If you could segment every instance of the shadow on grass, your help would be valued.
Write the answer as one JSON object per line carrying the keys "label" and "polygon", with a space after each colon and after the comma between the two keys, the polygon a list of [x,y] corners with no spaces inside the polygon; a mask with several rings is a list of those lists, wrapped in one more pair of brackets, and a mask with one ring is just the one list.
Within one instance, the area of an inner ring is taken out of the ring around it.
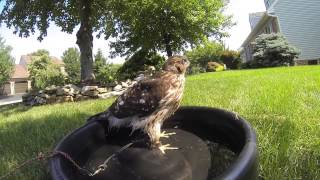
{"label": "shadow on grass", "polygon": [[13,114],[24,112],[25,112],[32,108],[31,106],[26,106],[22,104],[12,104],[8,105],[0,106],[0,113],[4,115],[3,116],[7,117]]}
{"label": "shadow on grass", "polygon": [[[67,112],[59,114],[53,113],[46,116],[37,117],[37,118],[27,115],[18,121],[6,123],[6,129],[0,129],[0,168],[0,177],[21,163],[35,156],[40,152],[44,152],[53,150],[56,144],[66,135],[75,129],[85,124],[85,120],[91,115],[84,113],[79,113],[71,115]],[[25,167],[21,170],[17,171],[14,175],[9,177],[8,179],[50,179],[48,164],[41,162],[35,162]],[[21,111],[26,110],[22,108]]]}
{"label": "shadow on grass", "polygon": [[301,129],[297,123],[287,118],[274,115],[269,115],[267,116],[254,117],[255,120],[250,120],[258,133],[258,144],[260,156],[260,179],[315,179],[320,171],[316,166],[319,166],[320,161],[319,151],[316,147],[312,148],[307,145],[297,145],[297,143],[302,140],[296,138],[304,138],[299,135]]}

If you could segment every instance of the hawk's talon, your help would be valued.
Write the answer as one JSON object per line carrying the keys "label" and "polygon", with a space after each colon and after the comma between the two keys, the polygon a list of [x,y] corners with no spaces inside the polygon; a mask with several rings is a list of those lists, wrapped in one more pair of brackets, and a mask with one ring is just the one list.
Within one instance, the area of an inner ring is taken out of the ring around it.
{"label": "hawk's talon", "polygon": [[177,133],[174,132],[170,133],[166,133],[166,131],[162,131],[164,132],[161,132],[160,137],[169,138],[171,135],[175,135]]}
{"label": "hawk's talon", "polygon": [[177,150],[180,148],[176,147],[170,147],[170,144],[165,144],[167,145],[163,145],[159,146],[159,150],[164,154],[166,154],[165,151],[166,150]]}

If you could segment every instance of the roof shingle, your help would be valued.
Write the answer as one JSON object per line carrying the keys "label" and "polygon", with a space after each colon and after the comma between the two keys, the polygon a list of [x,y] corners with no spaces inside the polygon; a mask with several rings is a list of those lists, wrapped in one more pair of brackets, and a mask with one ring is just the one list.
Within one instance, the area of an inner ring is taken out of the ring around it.
{"label": "roof shingle", "polygon": [[14,72],[11,78],[13,79],[22,78],[28,78],[29,76],[29,74],[27,70],[23,65],[17,64],[15,66]]}

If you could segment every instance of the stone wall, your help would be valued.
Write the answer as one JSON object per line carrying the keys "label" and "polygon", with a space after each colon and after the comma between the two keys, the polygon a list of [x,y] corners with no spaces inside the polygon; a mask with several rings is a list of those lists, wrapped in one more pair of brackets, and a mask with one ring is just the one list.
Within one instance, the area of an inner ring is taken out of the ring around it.
{"label": "stone wall", "polygon": [[106,99],[112,97],[121,95],[126,89],[134,85],[136,81],[127,80],[126,82],[121,82],[117,84],[113,87],[107,87],[89,86],[85,86],[81,88],[72,84],[67,85],[63,86],[51,86],[39,91],[31,91],[30,93],[26,94],[22,97],[23,99],[23,104],[30,106],[59,103],[66,102],[72,102],[85,100],[92,99]]}

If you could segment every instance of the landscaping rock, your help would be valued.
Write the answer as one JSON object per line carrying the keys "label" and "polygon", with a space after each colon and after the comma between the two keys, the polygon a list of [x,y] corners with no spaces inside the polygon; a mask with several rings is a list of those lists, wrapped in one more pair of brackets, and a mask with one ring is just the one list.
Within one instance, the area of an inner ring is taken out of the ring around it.
{"label": "landscaping rock", "polygon": [[112,89],[115,91],[121,91],[122,90],[122,86],[120,84],[116,86]]}
{"label": "landscaping rock", "polygon": [[36,96],[35,98],[34,96],[33,102],[30,104],[35,105],[41,105],[46,104],[46,100],[45,99],[38,96]]}
{"label": "landscaping rock", "polygon": [[62,87],[58,87],[60,88],[57,88],[56,93],[57,96],[61,96],[64,95],[64,89]]}
{"label": "landscaping rock", "polygon": [[111,95],[114,96],[120,96],[121,95],[126,91],[124,90],[120,91],[115,91],[111,92]]}
{"label": "landscaping rock", "polygon": [[56,97],[56,102],[58,103],[69,102],[73,102],[74,100],[72,96],[60,96]]}
{"label": "landscaping rock", "polygon": [[35,103],[33,103],[34,101],[34,96],[31,94],[29,93],[22,96],[22,101],[24,105],[31,106]]}
{"label": "landscaping rock", "polygon": [[107,92],[109,93],[98,94],[98,98],[101,99],[106,99],[112,97],[113,95],[114,97],[113,92]]}
{"label": "landscaping rock", "polygon": [[51,104],[56,103],[57,100],[57,96],[56,95],[52,95],[48,97],[50,98],[47,99],[47,104]]}
{"label": "landscaping rock", "polygon": [[132,80],[128,79],[126,81],[127,84],[131,84],[132,82]]}
{"label": "landscaping rock", "polygon": [[106,88],[99,88],[96,90],[100,93],[98,94],[107,93],[108,91],[108,89]]}
{"label": "landscaping rock", "polygon": [[32,97],[31,93],[26,93],[28,94],[24,94],[22,97],[23,102],[27,101],[30,97]]}
{"label": "landscaping rock", "polygon": [[129,87],[128,83],[124,82],[121,82],[121,83],[122,88],[128,88]]}
{"label": "landscaping rock", "polygon": [[79,94],[81,92],[81,88],[78,87],[72,84],[67,84],[69,85],[63,86],[68,89],[69,89],[69,91],[68,95],[72,95]]}
{"label": "landscaping rock", "polygon": [[131,87],[137,83],[137,81],[132,81],[129,87]]}
{"label": "landscaping rock", "polygon": [[81,94],[78,94],[74,96],[74,101],[80,101],[80,100],[82,96]]}
{"label": "landscaping rock", "polygon": [[56,103],[60,103],[64,102],[64,97],[62,96],[57,96],[56,99]]}
{"label": "landscaping rock", "polygon": [[85,94],[87,91],[91,91],[99,89],[98,88],[98,86],[84,86],[81,90],[81,94]]}
{"label": "landscaping rock", "polygon": [[106,99],[111,97],[116,96],[122,95],[125,90],[134,85],[138,81],[132,81],[128,79],[124,82],[121,82],[117,85],[113,87],[84,86],[82,89],[72,84],[69,84],[62,87],[58,86],[51,86],[47,87],[43,90],[39,91],[32,91],[22,96],[23,102],[25,105],[36,106],[34,105],[50,104],[68,102],[80,101],[85,100],[96,98]]}
{"label": "landscaping rock", "polygon": [[74,100],[75,101],[81,101],[91,99],[91,97],[87,96],[83,96],[80,94],[76,95],[76,96]]}
{"label": "landscaping rock", "polygon": [[74,100],[72,96],[63,96],[63,102],[74,102]]}
{"label": "landscaping rock", "polygon": [[55,94],[57,90],[58,87],[54,85],[48,87],[46,87],[44,91],[46,94]]}
{"label": "landscaping rock", "polygon": [[99,93],[97,89],[93,90],[87,91],[84,93],[82,93],[82,95],[87,96],[93,97],[97,97]]}
{"label": "landscaping rock", "polygon": [[140,74],[133,80],[138,81],[140,81],[144,79],[145,79],[145,75],[144,74]]}
{"label": "landscaping rock", "polygon": [[43,94],[39,94],[39,97],[46,99],[50,98],[49,97],[49,95],[47,94],[41,93]]}

